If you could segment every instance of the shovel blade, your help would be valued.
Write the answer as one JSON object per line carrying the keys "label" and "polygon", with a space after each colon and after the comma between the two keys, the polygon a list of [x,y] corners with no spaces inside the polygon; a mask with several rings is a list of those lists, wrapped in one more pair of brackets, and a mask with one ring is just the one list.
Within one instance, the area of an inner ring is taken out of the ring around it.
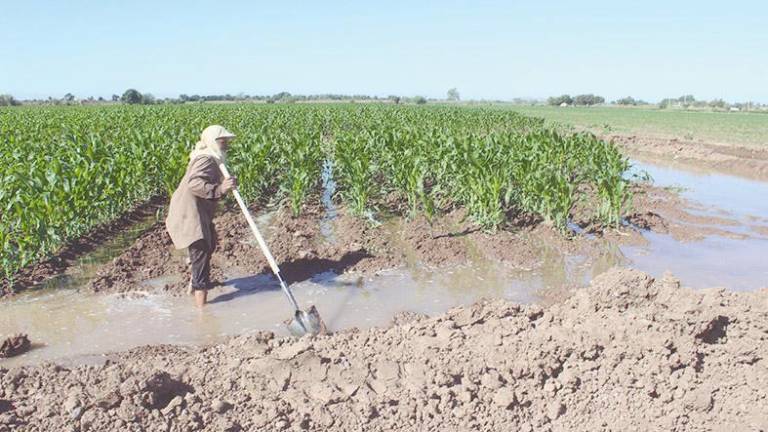
{"label": "shovel blade", "polygon": [[288,329],[293,336],[300,337],[307,334],[314,335],[319,335],[326,334],[327,330],[324,323],[320,317],[318,312],[315,306],[311,306],[307,311],[297,310],[296,311],[292,319],[285,322]]}

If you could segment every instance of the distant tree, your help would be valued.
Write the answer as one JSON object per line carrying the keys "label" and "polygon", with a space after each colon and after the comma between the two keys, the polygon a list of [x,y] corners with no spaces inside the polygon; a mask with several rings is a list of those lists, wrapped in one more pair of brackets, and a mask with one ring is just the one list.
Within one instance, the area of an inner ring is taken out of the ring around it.
{"label": "distant tree", "polygon": [[141,95],[141,103],[144,104],[152,104],[156,103],[156,99],[153,95],[149,93],[146,93]]}
{"label": "distant tree", "polygon": [[565,103],[569,105],[573,104],[573,100],[570,95],[566,94],[563,95],[555,97],[552,97],[548,98],[547,103],[550,105],[555,106],[559,106]]}
{"label": "distant tree", "polygon": [[417,96],[414,98],[414,102],[419,105],[426,104],[427,102],[426,98],[425,98],[422,96]]}
{"label": "distant tree", "polygon": [[573,104],[583,106],[590,106],[604,103],[606,101],[603,97],[590,94],[581,94],[583,95],[578,95],[573,98]]}
{"label": "distant tree", "polygon": [[615,104],[620,105],[638,105],[638,101],[633,98],[634,97],[628,96],[614,101]]}
{"label": "distant tree", "polygon": [[399,104],[401,100],[400,96],[394,95],[390,95],[386,98],[391,101],[395,104]]}
{"label": "distant tree", "polygon": [[0,106],[17,106],[22,104],[11,95],[7,94],[3,94],[5,95],[0,95]]}
{"label": "distant tree", "polygon": [[708,102],[708,106],[714,108],[718,108],[723,109],[727,107],[728,105],[724,100],[720,99],[715,99]]}
{"label": "distant tree", "polygon": [[658,107],[661,109],[665,109],[677,104],[677,99],[666,98],[662,100],[658,103]]}
{"label": "distant tree", "polygon": [[142,98],[142,94],[135,89],[127,89],[123,94],[121,98],[121,102],[128,104],[141,104],[143,99]]}
{"label": "distant tree", "polygon": [[447,91],[447,99],[450,101],[459,101],[460,99],[460,95],[457,89],[456,88],[452,88]]}
{"label": "distant tree", "polygon": [[65,94],[65,95],[63,99],[67,104],[71,103],[75,100],[75,96],[73,94],[69,93]]}
{"label": "distant tree", "polygon": [[120,96],[116,95],[118,94],[114,94],[111,96],[111,100],[114,102],[118,102],[120,100]]}
{"label": "distant tree", "polygon": [[98,97],[98,102],[105,102],[105,99],[101,96]]}
{"label": "distant tree", "polygon": [[273,100],[278,101],[283,101],[288,99],[291,98],[291,93],[285,91],[275,94],[272,98]]}
{"label": "distant tree", "polygon": [[678,98],[677,101],[685,107],[687,107],[694,104],[696,101],[695,97],[692,95],[683,95]]}

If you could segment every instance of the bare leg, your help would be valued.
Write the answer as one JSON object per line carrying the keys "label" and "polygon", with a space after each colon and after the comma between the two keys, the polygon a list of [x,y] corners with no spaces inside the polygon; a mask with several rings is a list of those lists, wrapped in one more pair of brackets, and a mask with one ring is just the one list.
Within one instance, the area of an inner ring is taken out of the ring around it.
{"label": "bare leg", "polygon": [[207,291],[205,290],[195,290],[194,293],[196,306],[200,308],[202,308],[207,302]]}
{"label": "bare leg", "polygon": [[207,302],[207,290],[210,285],[209,273],[210,271],[210,258],[211,254],[207,243],[203,240],[198,240],[189,247],[191,267],[191,278],[189,288],[190,292],[194,292],[195,302],[198,307],[203,307]]}

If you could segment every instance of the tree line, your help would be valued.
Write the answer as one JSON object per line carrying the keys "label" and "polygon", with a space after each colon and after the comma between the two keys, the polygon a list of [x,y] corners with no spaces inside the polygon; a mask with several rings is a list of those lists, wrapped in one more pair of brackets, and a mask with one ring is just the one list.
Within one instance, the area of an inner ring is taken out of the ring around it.
{"label": "tree line", "polygon": [[588,106],[606,103],[604,97],[592,94],[582,94],[572,97],[565,93],[564,95],[548,98],[547,103],[554,106],[567,105],[571,105]]}
{"label": "tree line", "polygon": [[[285,91],[270,95],[251,95],[240,93],[236,95],[228,94],[214,95],[182,94],[175,98],[157,98],[150,93],[144,93],[132,88],[127,90],[121,95],[113,94],[109,100],[102,97],[95,98],[91,97],[79,99],[72,93],[67,93],[61,98],[54,98],[25,100],[24,103],[37,104],[62,105],[110,103],[120,103],[132,105],[149,105],[163,103],[180,104],[184,103],[221,102],[249,102],[282,103],[325,101],[345,101],[349,102],[362,101],[376,101],[380,102],[426,104],[429,100],[421,95],[412,97],[393,95],[383,97],[358,94],[347,95],[343,94],[331,94],[295,95]],[[23,103],[10,95],[0,95],[0,106],[20,105]],[[459,101],[459,95],[457,89],[451,89],[448,93],[448,100]]]}

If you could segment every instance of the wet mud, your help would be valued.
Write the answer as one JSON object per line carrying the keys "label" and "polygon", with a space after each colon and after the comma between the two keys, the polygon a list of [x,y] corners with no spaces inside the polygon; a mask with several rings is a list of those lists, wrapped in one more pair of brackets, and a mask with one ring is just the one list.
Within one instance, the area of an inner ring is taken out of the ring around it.
{"label": "wet mud", "polygon": [[[428,221],[425,217],[393,217],[378,224],[348,214],[344,208],[333,209],[334,218],[328,219],[328,211],[320,202],[313,200],[303,208],[300,216],[294,217],[287,207],[268,209],[253,207],[252,212],[263,215],[259,219],[268,244],[289,284],[304,281],[321,272],[372,274],[399,267],[442,268],[483,260],[501,263],[511,271],[541,268],[544,254],[578,255],[590,260],[599,260],[607,245],[644,244],[643,231],[672,235],[677,240],[698,240],[710,235],[738,237],[747,235],[724,230],[720,227],[738,223],[727,218],[699,214],[688,210],[696,207],[673,191],[648,185],[636,184],[633,188],[633,198],[624,225],[618,228],[595,226],[586,216],[585,206],[574,208],[574,231],[561,232],[542,220],[523,214],[509,214],[510,223],[494,232],[482,231],[468,219],[463,209],[457,209]],[[189,272],[186,251],[174,249],[161,220],[148,228],[118,256],[98,267],[85,286],[86,290],[104,293],[123,293],[137,291],[158,291],[173,295],[185,295]],[[212,282],[222,285],[232,274],[245,275],[271,274],[268,265],[237,207],[222,207],[214,220],[217,236],[217,246],[212,258]]]}
{"label": "wet mud", "polygon": [[25,334],[17,334],[6,338],[0,345],[0,358],[7,358],[16,356],[26,353],[31,347],[31,343],[29,337]]}
{"label": "wet mud", "polygon": [[608,134],[602,135],[603,139],[613,141],[628,154],[633,157],[649,161],[664,161],[675,162],[686,167],[697,167],[701,169],[715,170],[723,173],[736,175],[756,180],[768,181],[768,150],[760,148],[720,143],[711,143],[699,141],[692,141],[674,138],[669,139],[645,136]]}
{"label": "wet mud", "polygon": [[656,279],[636,270],[609,270],[561,303],[548,306],[521,305],[499,299],[458,307],[431,319],[419,314],[399,313],[391,327],[344,331],[325,337],[292,339],[261,332],[231,338],[224,343],[202,347],[149,346],[114,355],[106,364],[68,368],[56,364],[0,370],[0,431],[94,430],[107,431],[140,430],[240,431],[251,430],[448,430],[528,431],[655,430],[684,431],[723,430],[766,430],[765,402],[768,397],[768,333],[764,325],[768,317],[768,290],[738,294],[720,289],[694,290],[683,288],[671,275]]}

